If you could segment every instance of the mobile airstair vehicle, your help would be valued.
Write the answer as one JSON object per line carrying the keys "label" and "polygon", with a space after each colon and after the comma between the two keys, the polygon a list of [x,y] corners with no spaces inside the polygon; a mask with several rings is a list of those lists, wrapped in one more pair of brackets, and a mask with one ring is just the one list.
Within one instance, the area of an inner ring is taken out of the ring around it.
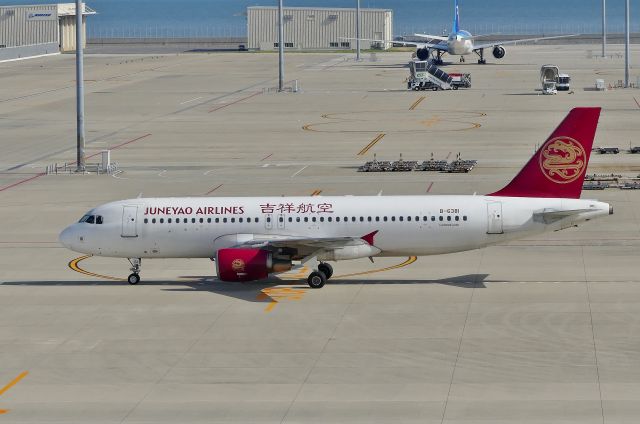
{"label": "mobile airstair vehicle", "polygon": [[471,87],[471,79],[470,74],[462,74],[458,73],[449,75],[430,61],[409,61],[410,72],[410,76],[407,82],[407,88],[411,90],[431,90],[435,91],[440,90],[456,90],[461,87],[466,88]]}

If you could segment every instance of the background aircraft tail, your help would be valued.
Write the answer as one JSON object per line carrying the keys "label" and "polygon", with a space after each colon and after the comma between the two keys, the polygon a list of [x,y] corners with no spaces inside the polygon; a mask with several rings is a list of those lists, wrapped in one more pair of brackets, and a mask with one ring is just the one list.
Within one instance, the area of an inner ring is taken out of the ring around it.
{"label": "background aircraft tail", "polygon": [[454,15],[454,19],[452,31],[455,35],[459,30],[460,29],[459,22],[459,9],[458,0],[454,0],[454,9],[455,7]]}
{"label": "background aircraft tail", "polygon": [[515,178],[506,187],[488,196],[519,197],[566,198],[580,198],[584,179],[600,114],[601,108],[574,108],[529,161]]}

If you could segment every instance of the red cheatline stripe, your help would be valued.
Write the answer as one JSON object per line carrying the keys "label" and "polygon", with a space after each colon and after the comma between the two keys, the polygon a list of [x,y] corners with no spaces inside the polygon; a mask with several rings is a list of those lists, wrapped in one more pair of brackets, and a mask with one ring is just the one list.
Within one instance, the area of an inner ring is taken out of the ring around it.
{"label": "red cheatline stripe", "polygon": [[[0,192],[4,191],[19,185],[25,183],[29,182],[47,174],[45,173],[40,173],[29,178],[24,179],[17,182],[4,187],[0,187]],[[144,135],[128,141],[122,143],[114,146],[109,149],[114,150],[137,141],[153,135],[150,133]],[[85,157],[87,159],[91,158],[100,154],[102,152],[98,152]],[[76,164],[76,160],[67,164],[71,165]]]}
{"label": "red cheatline stripe", "polygon": [[4,191],[19,185],[36,179],[45,175],[47,174],[45,173],[40,173],[28,178],[24,179],[9,185],[0,188],[0,192]]}
{"label": "red cheatline stripe", "polygon": [[252,94],[243,98],[241,98],[232,102],[221,105],[210,110],[209,110],[208,114],[216,111],[227,107],[256,96],[262,94],[261,92],[256,92]]}
{"label": "red cheatline stripe", "polygon": [[219,184],[219,185],[210,190],[206,193],[204,194],[207,195],[213,193],[215,191],[220,188],[223,184]]}
{"label": "red cheatline stripe", "polygon": [[426,193],[429,193],[432,188],[434,184],[434,182],[431,182],[426,191]]}

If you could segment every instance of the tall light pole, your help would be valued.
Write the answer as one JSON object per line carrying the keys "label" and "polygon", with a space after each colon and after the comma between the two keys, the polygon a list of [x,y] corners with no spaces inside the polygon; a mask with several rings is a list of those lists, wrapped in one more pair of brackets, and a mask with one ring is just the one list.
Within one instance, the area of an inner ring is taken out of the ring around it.
{"label": "tall light pole", "polygon": [[607,38],[606,29],[606,0],[602,0],[602,58],[606,57],[606,36]]}
{"label": "tall light pole", "polygon": [[84,88],[83,65],[83,5],[82,0],[76,0],[76,74],[77,118],[77,149],[76,172],[84,172],[85,168],[85,141],[84,118]]}
{"label": "tall light pole", "polygon": [[626,0],[625,11],[625,87],[628,88],[629,86],[630,56],[630,4],[629,0]]}
{"label": "tall light pole", "polygon": [[284,25],[283,4],[283,0],[279,0],[278,17],[279,32],[278,39],[279,61],[279,81],[278,90],[281,92],[284,88]]}
{"label": "tall light pole", "polygon": [[357,0],[356,9],[356,51],[357,49],[356,61],[360,61],[361,60],[360,53],[360,37],[361,39],[360,32],[360,0]]}

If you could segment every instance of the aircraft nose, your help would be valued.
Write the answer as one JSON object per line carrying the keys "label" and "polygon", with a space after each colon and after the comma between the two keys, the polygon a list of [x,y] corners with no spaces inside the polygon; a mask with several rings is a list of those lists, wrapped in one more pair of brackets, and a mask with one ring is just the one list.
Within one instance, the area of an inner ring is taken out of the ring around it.
{"label": "aircraft nose", "polygon": [[62,231],[59,236],[59,240],[60,244],[61,244],[67,248],[72,249],[72,248],[73,235],[74,231],[71,225]]}

